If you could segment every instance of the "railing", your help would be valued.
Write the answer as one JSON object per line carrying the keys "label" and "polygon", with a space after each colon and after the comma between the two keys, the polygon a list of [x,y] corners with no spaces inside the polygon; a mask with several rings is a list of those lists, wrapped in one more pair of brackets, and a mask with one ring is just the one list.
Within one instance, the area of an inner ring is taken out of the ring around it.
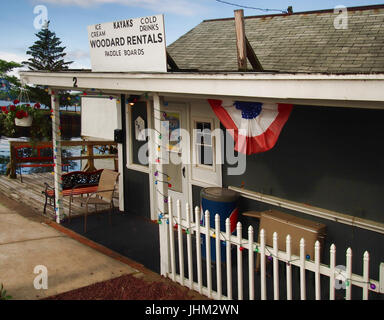
{"label": "railing", "polygon": [[[52,141],[32,143],[21,141],[10,141],[10,161],[7,167],[7,175],[14,180],[16,177],[16,170],[17,164],[29,162],[36,163],[53,160],[53,152],[51,157],[41,156],[40,152],[43,149],[52,149],[53,147]],[[84,171],[95,171],[94,160],[97,159],[118,159],[118,154],[104,155],[94,155],[93,150],[93,146],[117,146],[117,143],[113,141],[61,141],[62,147],[75,146],[82,146],[86,148],[86,155],[77,156],[63,157],[63,161],[80,160],[87,160],[87,164],[85,166]],[[17,154],[17,150],[24,148],[29,148],[37,151],[37,156],[28,157],[19,157]]]}
{"label": "railing", "polygon": [[[287,300],[293,300],[292,289],[294,285],[300,286],[300,300],[306,300],[307,284],[306,271],[313,273],[315,285],[315,299],[320,300],[322,295],[321,286],[321,275],[329,278],[329,300],[335,300],[335,290],[345,288],[345,300],[352,300],[352,286],[360,287],[362,291],[362,298],[366,301],[369,297],[369,292],[384,293],[384,262],[380,266],[380,282],[369,278],[369,253],[365,252],[363,258],[363,275],[352,274],[352,251],[350,247],[346,252],[346,268],[336,267],[336,247],[333,243],[330,248],[330,265],[320,264],[320,243],[316,241],[314,261],[305,254],[305,239],[300,240],[300,256],[291,254],[292,243],[289,234],[286,239],[286,252],[279,250],[278,245],[278,234],[274,233],[272,247],[266,245],[265,230],[260,230],[259,243],[254,241],[254,231],[251,225],[248,229],[248,239],[242,239],[242,224],[237,222],[236,235],[231,234],[230,220],[226,219],[225,224],[226,228],[225,232],[220,230],[220,216],[215,214],[215,228],[209,227],[210,215],[209,211],[205,212],[205,226],[200,224],[201,217],[200,208],[196,207],[194,211],[195,218],[194,222],[188,203],[185,208],[186,220],[181,217],[182,212],[180,202],[176,203],[176,214],[174,216],[172,199],[168,198],[168,214],[159,215],[159,225],[160,239],[168,239],[164,242],[160,242],[161,263],[166,269],[165,275],[176,281],[213,299],[233,299],[231,248],[235,245],[237,253],[237,299],[242,300],[246,289],[250,300],[255,299],[255,254],[260,254],[260,289],[260,296],[262,300],[268,299],[267,288],[266,259],[270,260],[273,264],[273,299],[279,300],[281,284],[279,274],[281,264],[285,264],[285,284]],[[248,284],[244,289],[243,262],[243,254],[248,254]],[[205,260],[206,268],[205,273],[206,277],[203,282],[201,236],[205,237]],[[212,276],[211,246],[210,241],[215,241],[216,261],[215,266],[216,274]],[[225,265],[226,272],[225,279],[223,279],[221,259],[221,245],[225,245],[226,258]],[[292,283],[292,266],[298,267],[300,271],[300,283]],[[186,233],[187,249],[187,273],[184,264],[184,232]],[[173,231],[177,228],[178,266],[178,273],[176,267],[175,235]],[[194,234],[196,245],[196,253],[192,252],[192,238]],[[212,287],[213,277],[216,277],[216,291]],[[197,276],[194,277],[194,264],[197,268]],[[226,284],[226,293],[223,292],[223,284]]]}

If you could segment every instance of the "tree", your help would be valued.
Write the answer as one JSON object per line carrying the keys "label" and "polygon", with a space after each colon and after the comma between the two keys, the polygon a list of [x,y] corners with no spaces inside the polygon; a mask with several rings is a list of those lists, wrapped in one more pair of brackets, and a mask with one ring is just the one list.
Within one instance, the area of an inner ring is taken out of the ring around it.
{"label": "tree", "polygon": [[63,51],[67,48],[60,46],[62,42],[60,40],[55,33],[49,30],[49,20],[46,24],[36,35],[38,39],[29,49],[26,53],[32,56],[28,61],[22,62],[32,70],[37,70],[60,71],[68,69],[68,65],[72,63],[72,61],[66,62],[64,60],[65,55],[67,54]]}
{"label": "tree", "polygon": [[[57,37],[55,33],[49,30],[49,20],[46,24],[36,35],[38,39],[29,49],[26,53],[32,57],[22,63],[33,71],[43,70],[52,71],[58,71],[67,70],[72,61],[65,62],[64,58],[67,54],[63,51],[67,48],[61,46],[61,40]],[[31,87],[29,89],[31,99],[39,102],[50,107],[51,107],[51,102],[50,97],[43,87],[39,86]]]}
{"label": "tree", "polygon": [[9,91],[7,92],[1,92],[0,95],[0,99],[5,100],[7,100],[7,98],[14,99],[17,97],[21,84],[18,78],[7,74],[16,68],[22,67],[22,65],[12,61],[8,62],[9,61],[1,60],[0,58],[0,78],[5,79],[10,85]]}

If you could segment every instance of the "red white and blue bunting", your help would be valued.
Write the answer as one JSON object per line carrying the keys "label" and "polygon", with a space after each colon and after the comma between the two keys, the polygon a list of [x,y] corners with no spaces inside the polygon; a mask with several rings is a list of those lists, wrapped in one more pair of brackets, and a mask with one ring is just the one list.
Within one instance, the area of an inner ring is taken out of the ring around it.
{"label": "red white and blue bunting", "polygon": [[248,102],[244,102],[228,100],[219,100],[207,99],[216,115],[224,126],[230,133],[234,139],[235,143],[235,150],[248,155],[256,153],[261,153],[270,150],[275,146],[281,131],[289,117],[294,105],[287,104]]}

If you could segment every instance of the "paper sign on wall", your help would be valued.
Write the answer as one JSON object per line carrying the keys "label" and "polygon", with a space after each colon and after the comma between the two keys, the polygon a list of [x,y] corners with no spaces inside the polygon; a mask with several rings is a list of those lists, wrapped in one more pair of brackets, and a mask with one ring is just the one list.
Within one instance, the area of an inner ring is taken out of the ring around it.
{"label": "paper sign on wall", "polygon": [[119,21],[88,26],[88,34],[92,71],[97,72],[107,72],[111,71],[120,72],[138,71],[147,72],[167,72],[166,47],[164,21],[163,15],[153,15],[155,16],[144,17]]}
{"label": "paper sign on wall", "polygon": [[139,116],[135,121],[135,134],[136,140],[141,141],[146,141],[145,130],[145,121]]}

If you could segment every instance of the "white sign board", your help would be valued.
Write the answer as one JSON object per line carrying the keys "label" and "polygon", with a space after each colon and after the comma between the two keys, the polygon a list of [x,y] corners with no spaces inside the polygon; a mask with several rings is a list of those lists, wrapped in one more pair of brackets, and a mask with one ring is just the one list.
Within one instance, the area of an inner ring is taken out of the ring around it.
{"label": "white sign board", "polygon": [[88,26],[88,34],[92,71],[97,72],[167,72],[166,46],[163,15],[152,16],[119,21]]}
{"label": "white sign board", "polygon": [[92,97],[82,97],[81,108],[81,135],[97,139],[114,140],[114,130],[118,128],[117,114],[117,110],[118,106],[115,99]]}

